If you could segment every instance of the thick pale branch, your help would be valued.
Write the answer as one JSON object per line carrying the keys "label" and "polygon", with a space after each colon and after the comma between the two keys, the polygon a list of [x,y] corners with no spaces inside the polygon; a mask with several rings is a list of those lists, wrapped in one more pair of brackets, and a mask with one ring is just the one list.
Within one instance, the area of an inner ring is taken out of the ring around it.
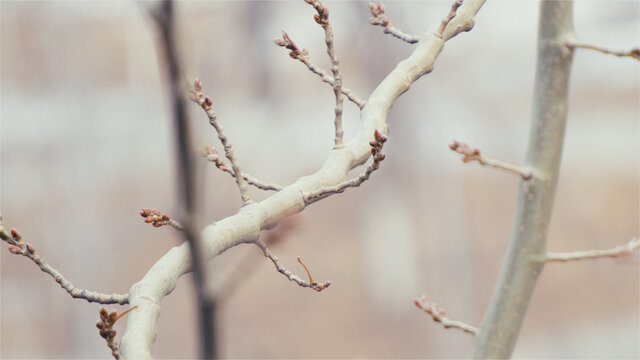
{"label": "thick pale branch", "polygon": [[271,253],[266,244],[260,240],[257,240],[255,243],[262,251],[265,257],[269,258],[273,263],[279,273],[280,273],[286,277],[291,281],[296,282],[300,287],[310,288],[319,292],[325,289],[331,285],[331,280],[323,283],[319,283],[313,280],[308,269],[304,264],[299,257],[297,258],[299,263],[303,266],[309,277],[309,281],[306,281],[295,275],[288,270],[282,265],[280,263],[277,257]]}
{"label": "thick pale branch", "polygon": [[556,1],[542,1],[539,16],[538,50],[533,103],[533,112],[525,167],[532,170],[532,179],[520,181],[517,207],[508,246],[497,283],[488,309],[479,330],[473,352],[473,357],[478,359],[510,357],[514,347],[538,278],[544,266],[546,254],[546,242],[561,159],[567,115],[569,79],[573,53],[563,44],[574,36],[572,12],[573,4],[570,0]]}
{"label": "thick pale branch", "polygon": [[634,251],[640,248],[640,238],[634,238],[627,243],[611,249],[601,250],[593,250],[564,253],[557,253],[549,252],[546,257],[546,262],[565,262],[579,260],[586,260],[597,259],[606,257],[615,258],[629,255]]}
{"label": "thick pale branch", "polygon": [[471,149],[466,143],[455,141],[448,146],[451,150],[463,155],[462,160],[465,164],[476,160],[479,164],[501,169],[514,173],[522,177],[523,179],[528,180],[532,178],[532,172],[528,169],[527,169],[501,161],[483,157],[479,149]]}
{"label": "thick pale branch", "polygon": [[25,256],[31,260],[44,272],[52,276],[57,283],[74,298],[86,299],[89,302],[95,302],[103,304],[119,304],[123,305],[128,303],[128,294],[105,294],[78,288],[76,287],[57,270],[47,263],[42,256],[38,254],[30,243],[24,241],[19,232],[14,228],[8,233],[0,221],[0,238],[9,244],[9,251],[14,254]]}
{"label": "thick pale branch", "polygon": [[368,180],[373,172],[378,169],[381,162],[385,159],[385,155],[381,151],[383,146],[387,139],[386,137],[382,135],[376,130],[374,133],[374,140],[370,142],[373,161],[370,166],[367,167],[364,173],[353,179],[342,182],[333,186],[325,187],[316,191],[303,194],[306,205],[309,204],[331,195],[344,192],[347,188],[360,186],[364,181]]}
{"label": "thick pale branch", "polygon": [[[433,69],[435,61],[443,48],[445,41],[464,31],[470,30],[474,23],[473,18],[485,0],[467,0],[458,11],[456,16],[446,28],[442,38],[435,36],[432,31],[427,31],[409,58],[399,63],[396,67],[379,85],[372,94],[360,114],[362,121],[362,129],[346,144],[344,149],[333,150],[321,168],[315,174],[301,178],[261,202],[247,204],[240,209],[238,213],[207,226],[201,233],[205,255],[209,260],[234,246],[257,241],[261,230],[270,229],[283,218],[303,210],[306,205],[302,194],[338,184],[345,180],[349,171],[365,162],[371,156],[369,140],[371,135],[377,128],[385,136],[387,132],[386,118],[389,110],[396,99],[410,87],[412,83]],[[152,358],[150,350],[156,334],[161,299],[174,289],[178,278],[189,271],[191,267],[188,244],[184,243],[166,253],[145,275],[142,279],[131,287],[129,298],[131,304],[140,306],[129,317],[125,334],[122,339],[120,349],[125,358],[146,359]]]}
{"label": "thick pale branch", "polygon": [[377,26],[381,26],[385,29],[382,31],[386,34],[389,34],[399,39],[411,44],[417,43],[419,41],[419,37],[414,35],[404,33],[400,30],[392,25],[389,19],[386,15],[384,5],[380,2],[377,4],[369,3],[370,12],[373,16],[369,20],[372,25]]}
{"label": "thick pale branch", "polygon": [[422,310],[426,313],[430,315],[435,322],[442,324],[443,327],[447,329],[450,328],[455,328],[463,331],[470,334],[475,335],[478,333],[478,329],[472,326],[460,321],[450,319],[446,317],[446,313],[443,308],[438,305],[437,303],[430,301],[426,294],[424,294],[419,298],[414,299],[414,305]]}
{"label": "thick pale branch", "polygon": [[[215,164],[217,168],[229,174],[233,177],[237,176],[236,175],[232,167],[220,159],[218,155],[217,151],[213,146],[205,145],[202,154],[207,160]],[[279,191],[284,187],[274,184],[266,183],[246,173],[242,174],[244,180],[250,185],[251,185],[262,190],[266,190]]]}
{"label": "thick pale branch", "polygon": [[604,54],[608,54],[613,55],[619,57],[629,57],[634,59],[640,61],[640,48],[634,48],[630,50],[626,51],[618,51],[610,50],[597,46],[571,40],[566,42],[566,46],[571,49],[579,48],[592,50],[600,52]]}

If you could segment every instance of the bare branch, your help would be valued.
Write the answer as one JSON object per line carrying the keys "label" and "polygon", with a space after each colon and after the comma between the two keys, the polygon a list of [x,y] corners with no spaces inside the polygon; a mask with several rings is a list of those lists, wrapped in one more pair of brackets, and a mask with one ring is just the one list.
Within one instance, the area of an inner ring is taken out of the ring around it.
{"label": "bare branch", "polygon": [[166,214],[161,213],[159,210],[142,208],[140,215],[144,218],[146,223],[151,223],[155,227],[160,227],[165,225],[169,225],[179,231],[184,231],[184,226],[177,221],[171,218]]}
{"label": "bare branch", "polygon": [[436,36],[442,37],[445,29],[447,26],[456,15],[457,9],[462,5],[463,1],[464,0],[456,0],[452,5],[450,12],[445,19],[443,19],[440,26],[436,32]]}
{"label": "bare branch", "polygon": [[522,179],[519,183],[518,200],[508,246],[492,297],[476,338],[473,353],[473,358],[509,358],[513,350],[538,278],[545,264],[547,238],[562,155],[568,108],[568,94],[570,71],[572,64],[572,52],[564,46],[566,39],[573,37],[573,2],[564,0],[540,2],[540,6],[536,69],[532,117],[525,166],[533,172],[533,178],[529,181]]}
{"label": "bare branch", "polygon": [[[283,38],[274,40],[275,44],[290,50],[289,54],[291,58],[298,60],[304,64],[309,70],[320,77],[322,81],[333,86],[334,84],[334,78],[330,76],[323,70],[318,67],[310,61],[308,50],[304,49],[300,50],[291,39],[287,33],[283,31]],[[341,90],[344,95],[361,109],[365,106],[365,102],[357,97],[351,90],[343,86]]]}
{"label": "bare branch", "polygon": [[353,179],[342,182],[333,186],[324,187],[316,191],[305,193],[304,198],[305,203],[309,204],[331,195],[344,192],[347,188],[360,186],[364,181],[368,180],[373,172],[378,169],[380,164],[385,158],[385,154],[382,153],[382,148],[387,139],[386,137],[376,130],[374,132],[374,140],[370,142],[371,149],[371,153],[373,157],[373,163],[366,169],[364,173]]}
{"label": "bare branch", "polygon": [[564,253],[556,253],[548,252],[546,259],[547,262],[565,262],[579,260],[589,260],[607,257],[616,258],[630,255],[634,251],[640,248],[640,238],[634,238],[625,244],[611,249],[601,250],[593,250]]}
{"label": "bare branch", "polygon": [[640,61],[640,48],[634,48],[630,50],[626,51],[618,51],[610,50],[597,46],[570,40],[566,42],[566,46],[570,49],[580,48],[592,50],[600,52],[604,54],[608,54],[613,55],[619,57],[629,57],[634,59]]}
{"label": "bare branch", "polygon": [[343,141],[342,114],[343,99],[342,98],[342,77],[339,70],[339,62],[335,53],[335,49],[333,41],[333,33],[332,28],[329,22],[329,12],[327,8],[323,6],[319,0],[306,0],[304,1],[314,7],[318,14],[314,16],[315,21],[324,28],[325,36],[325,41],[327,49],[327,53],[332,63],[333,85],[336,105],[335,106],[335,113],[334,124],[335,130],[334,149],[340,149],[344,147]]}
{"label": "bare branch", "polygon": [[479,149],[472,149],[464,142],[455,141],[449,145],[450,149],[464,156],[461,160],[465,163],[476,161],[482,165],[490,166],[496,168],[502,169],[519,175],[525,180],[531,179],[532,175],[531,170],[519,167],[505,162],[483,157]]}
{"label": "bare branch", "polygon": [[430,301],[426,294],[421,294],[423,295],[419,298],[414,299],[414,305],[424,311],[431,316],[434,321],[442,324],[444,328],[456,328],[470,334],[475,335],[478,333],[478,329],[472,326],[467,324],[460,321],[452,320],[447,317],[445,311],[441,306],[434,302]]}
{"label": "bare branch", "polygon": [[[219,158],[217,150],[212,146],[205,144],[203,149],[202,154],[207,160],[215,164],[217,168],[235,177],[236,175],[231,166],[227,164],[221,159]],[[243,173],[243,178],[248,184],[260,189],[266,190],[280,191],[283,187],[279,185],[266,183],[259,180],[246,173]]]}
{"label": "bare branch", "polygon": [[[228,140],[221,125],[217,122],[217,116],[213,108],[213,103],[210,97],[204,96],[201,90],[201,84],[200,80],[196,79],[193,84],[193,88],[189,93],[190,99],[195,102],[205,111],[210,123],[214,128],[225,150],[225,156],[230,162],[234,174],[242,174],[233,152],[231,143]],[[242,197],[243,205],[247,204],[252,202],[250,195],[249,196],[245,180],[243,176],[234,176]]]}
{"label": "bare branch", "polygon": [[128,303],[128,294],[107,294],[99,293],[83,289],[77,288],[69,281],[57,270],[51,266],[36,252],[34,247],[29,243],[24,241],[17,229],[11,229],[10,233],[7,232],[1,221],[2,219],[0,215],[0,238],[9,244],[8,250],[14,254],[25,256],[34,262],[44,272],[53,277],[58,284],[74,298],[86,299],[89,302],[95,302],[103,304],[119,304],[123,305]]}
{"label": "bare branch", "polygon": [[293,281],[302,287],[311,288],[319,292],[325,289],[331,285],[331,281],[320,283],[313,281],[313,280],[309,271],[305,264],[301,261],[300,257],[297,258],[298,262],[303,266],[309,277],[309,281],[306,281],[293,274],[283,266],[279,262],[278,258],[272,254],[265,243],[258,239],[255,243],[263,252],[265,257],[269,258],[273,263],[278,271],[286,277],[291,281]]}
{"label": "bare branch", "polygon": [[99,330],[99,335],[105,339],[109,348],[111,349],[113,357],[117,360],[123,360],[119,350],[119,345],[114,340],[117,333],[113,327],[118,319],[125,315],[132,310],[138,308],[138,306],[134,306],[125,311],[119,315],[118,315],[116,311],[111,311],[109,314],[106,309],[102,308],[100,310],[100,320],[96,324],[96,326]]}
{"label": "bare branch", "polygon": [[[206,258],[210,259],[239,244],[256,242],[262,230],[270,229],[283,217],[303,211],[307,207],[302,194],[340,183],[348,178],[348,172],[364,163],[371,155],[371,133],[376,129],[383,135],[387,134],[387,115],[394,102],[418,79],[431,71],[446,41],[473,27],[475,15],[484,4],[485,0],[468,0],[458,9],[457,16],[449,23],[441,39],[428,31],[422,36],[423,40],[417,43],[415,49],[409,57],[398,64],[381,82],[372,93],[361,112],[362,128],[341,150],[331,151],[325,162],[316,173],[303,177],[261,201],[245,205],[235,214],[208,225],[202,229],[201,235]],[[181,276],[191,271],[191,266],[188,244],[183,244],[170,250],[136,283],[131,288],[129,297],[131,305],[140,305],[138,310],[131,313],[120,347],[123,357],[138,359],[152,358],[151,347],[157,333],[157,325],[163,297],[175,289],[177,281]]]}
{"label": "bare branch", "polygon": [[385,13],[385,9],[383,4],[380,2],[377,5],[369,2],[369,6],[372,16],[369,21],[374,26],[378,25],[384,28],[383,32],[386,34],[389,34],[399,39],[411,44],[417,43],[419,41],[419,37],[415,35],[407,34],[393,26],[388,18]]}

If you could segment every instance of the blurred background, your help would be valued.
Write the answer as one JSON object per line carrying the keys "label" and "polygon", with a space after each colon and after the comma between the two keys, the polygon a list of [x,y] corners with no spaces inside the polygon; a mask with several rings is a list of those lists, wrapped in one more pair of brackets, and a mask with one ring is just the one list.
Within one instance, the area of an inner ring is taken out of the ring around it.
{"label": "blurred background", "polygon": [[[283,278],[255,246],[234,247],[210,264],[211,272],[221,278],[242,270],[235,288],[222,305],[219,324],[222,357],[228,358],[457,358],[469,356],[474,338],[457,330],[445,330],[411,303],[425,291],[453,317],[478,327],[491,296],[507,242],[515,206],[518,179],[511,174],[463,162],[447,146],[454,138],[481,149],[485,155],[517,164],[523,163],[528,135],[535,64],[538,1],[490,1],[479,11],[474,29],[448,42],[432,73],[419,80],[395,104],[389,115],[390,130],[386,161],[365,185],[314,204],[298,216],[299,228],[271,249],[292,272],[305,275],[295,258],[301,255],[317,281],[332,280],[332,287],[321,293],[299,287]],[[1,1],[1,208],[5,226],[18,228],[39,253],[78,287],[109,293],[125,293],[167,251],[182,240],[172,228],[152,228],[137,214],[143,206],[171,213],[176,204],[176,168],[167,92],[156,52],[154,27],[141,2]],[[319,169],[333,145],[333,90],[272,42],[285,29],[300,48],[307,48],[314,63],[329,70],[322,31],[312,19],[314,11],[302,1],[193,2],[177,4],[180,44],[187,78],[200,78],[231,141],[242,169],[265,181],[286,185]],[[639,235],[639,67],[636,61],[579,49],[574,60],[568,130],[549,238],[551,252],[612,248]],[[639,358],[639,256],[546,266],[534,294],[514,355],[518,358]],[[110,354],[95,326],[100,306],[73,299],[28,259],[12,255],[1,246],[1,358],[110,358]],[[328,2],[345,85],[364,98],[413,48],[370,25],[367,1]],[[575,3],[575,26],[578,39],[613,49],[629,49],[640,45],[640,4],[635,1],[583,1]],[[196,320],[191,276],[182,277],[173,293],[164,298],[153,355],[158,358],[192,358],[197,356]],[[233,179],[202,159],[203,188],[199,191],[206,204],[200,220],[205,223],[235,214],[241,204]],[[450,1],[387,1],[386,8],[393,25],[416,35],[440,21],[449,11]],[[193,104],[190,109],[198,144],[220,145],[203,112]],[[358,108],[345,101],[345,136],[347,140],[359,129]],[[254,271],[233,269],[248,262],[256,265]],[[119,340],[127,318],[118,322]],[[257,200],[269,195],[251,190]]]}

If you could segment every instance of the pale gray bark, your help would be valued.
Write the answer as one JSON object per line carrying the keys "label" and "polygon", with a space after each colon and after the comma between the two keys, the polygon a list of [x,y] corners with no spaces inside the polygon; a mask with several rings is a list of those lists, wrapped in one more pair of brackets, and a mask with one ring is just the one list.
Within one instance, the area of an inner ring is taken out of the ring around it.
{"label": "pale gray bark", "polygon": [[572,52],[564,44],[573,37],[572,1],[542,1],[539,24],[538,53],[533,104],[533,112],[525,167],[530,169],[533,175],[529,180],[520,180],[517,208],[507,251],[493,296],[478,333],[473,354],[474,358],[507,358],[511,355],[538,277],[544,266],[546,255],[546,242],[562,151],[568,104],[568,91]]}
{"label": "pale gray bark", "polygon": [[[432,70],[436,59],[442,50],[446,40],[452,38],[461,32],[470,30],[474,23],[474,16],[483,4],[485,0],[467,0],[458,10],[457,15],[447,26],[442,37],[436,36],[433,29],[424,34],[411,55],[399,64],[379,85],[371,95],[361,113],[362,127],[358,134],[342,148],[333,150],[320,170],[314,174],[300,179],[261,202],[247,204],[236,214],[205,227],[201,233],[201,237],[205,258],[210,259],[238,244],[256,242],[261,230],[272,228],[282,218],[305,209],[304,193],[316,191],[322,188],[338,184],[346,179],[348,171],[364,163],[371,156],[369,142],[373,137],[374,129],[386,136],[387,130],[386,117],[393,103],[403,93],[419,78]],[[142,279],[131,287],[129,298],[130,305],[140,307],[130,313],[120,348],[123,357],[134,359],[151,359],[151,346],[156,336],[157,321],[161,310],[160,301],[175,288],[176,280],[191,269],[191,262],[188,244],[185,243],[170,250],[152,267]]]}

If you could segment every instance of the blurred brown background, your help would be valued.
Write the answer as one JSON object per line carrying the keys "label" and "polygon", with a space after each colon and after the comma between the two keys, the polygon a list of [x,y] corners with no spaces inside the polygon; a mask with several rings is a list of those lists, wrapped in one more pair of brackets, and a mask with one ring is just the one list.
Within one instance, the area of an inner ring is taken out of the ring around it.
{"label": "blurred brown background", "polygon": [[[260,264],[256,271],[248,274],[222,308],[220,325],[224,358],[456,358],[469,356],[473,338],[456,330],[445,330],[413,306],[412,299],[425,291],[453,317],[478,326],[490,298],[508,239],[518,180],[512,175],[473,164],[465,165],[446,147],[454,138],[480,148],[486,155],[518,164],[523,161],[527,141],[535,61],[538,2],[488,2],[477,16],[476,28],[448,42],[433,71],[414,85],[391,109],[387,158],[378,172],[360,188],[312,205],[300,215],[301,228],[273,250],[291,271],[304,275],[294,258],[301,255],[317,280],[332,280],[331,288],[321,293],[297,287],[282,277],[254,246],[238,246],[212,263],[211,272],[223,275],[250,255]],[[172,228],[153,229],[136,214],[143,206],[171,212],[175,205],[175,164],[167,98],[157,60],[153,25],[140,2],[1,1],[1,209],[6,225],[20,229],[24,237],[76,286],[104,292],[124,293],[180,238]],[[318,169],[333,145],[333,91],[272,42],[285,28],[298,45],[308,49],[314,62],[329,70],[321,29],[312,21],[313,10],[303,2],[179,2],[178,9],[182,54],[189,78],[201,78],[244,170],[266,181],[287,184]],[[572,72],[571,102],[564,157],[549,238],[551,252],[611,248],[639,235],[639,70],[637,61],[578,50]],[[636,358],[640,357],[638,255],[625,259],[547,265],[539,281],[514,355],[520,358]],[[110,353],[94,327],[100,305],[72,299],[30,261],[11,254],[1,245],[1,358],[108,358]],[[328,2],[345,84],[365,99],[393,66],[411,53],[411,46],[382,33],[381,28],[370,26],[367,2]],[[575,27],[580,40],[623,50],[639,45],[640,8],[636,1],[582,1],[575,4]],[[197,355],[195,312],[191,277],[186,275],[163,301],[158,336],[152,351],[157,358],[190,358]],[[201,221],[210,221],[234,214],[241,203],[233,180],[202,160],[206,205]],[[407,32],[420,33],[447,14],[450,1],[386,2],[390,21]],[[199,143],[219,143],[201,111],[191,106]],[[359,120],[355,106],[345,101],[345,139],[357,132]],[[117,326],[121,336],[126,320]]]}

